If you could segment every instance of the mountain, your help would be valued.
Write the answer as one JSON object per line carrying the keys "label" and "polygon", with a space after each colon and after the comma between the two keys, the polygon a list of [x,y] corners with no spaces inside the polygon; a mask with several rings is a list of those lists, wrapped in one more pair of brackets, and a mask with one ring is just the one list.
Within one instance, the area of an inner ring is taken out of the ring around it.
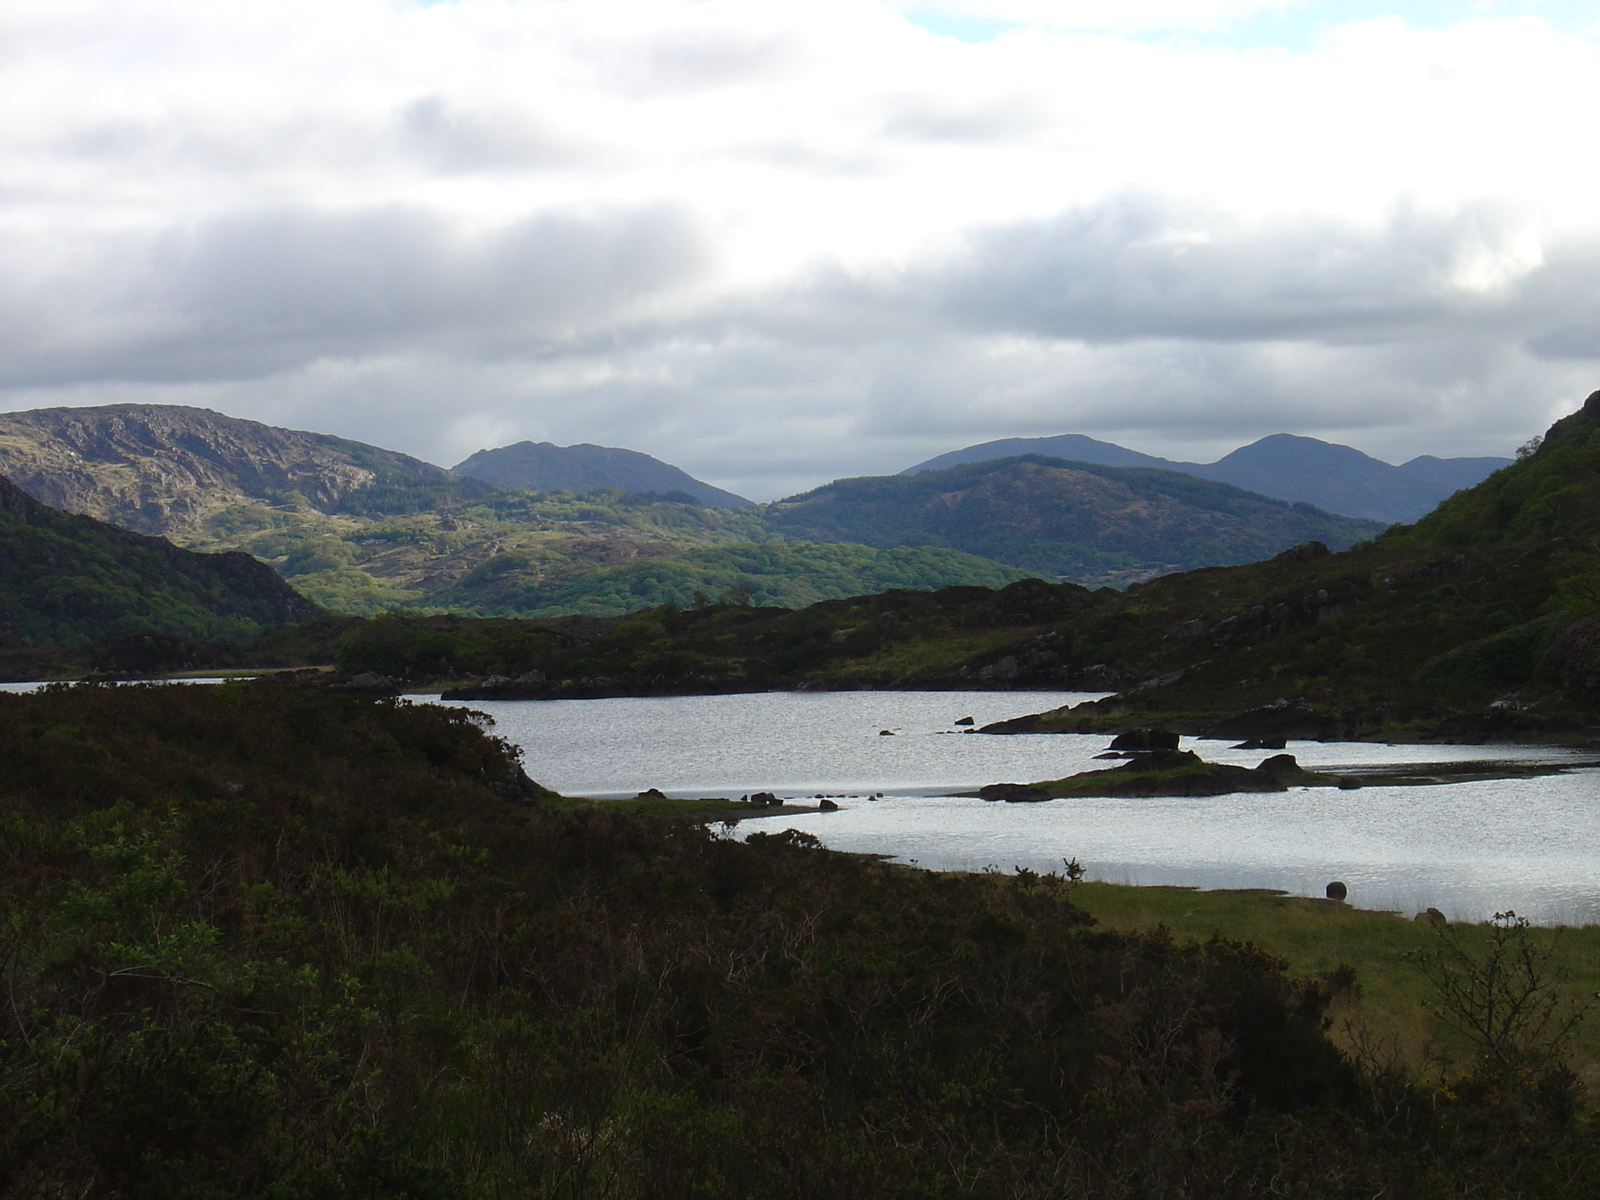
{"label": "mountain", "polygon": [[1239,487],[1281,500],[1309,503],[1330,512],[1390,523],[1414,521],[1458,489],[1474,485],[1512,460],[1497,458],[1441,459],[1425,455],[1396,467],[1349,447],[1287,434],[1270,435],[1211,464],[1176,462],[1074,434],[1054,437],[1004,439],[949,452],[907,469],[905,475],[1022,454],[1038,454],[1109,466],[1139,466],[1176,471]]}
{"label": "mountain", "polygon": [[822,541],[858,541],[872,546],[937,545],[961,550],[1044,574],[1092,584],[1121,583],[1174,570],[1257,560],[1309,539],[1342,546],[1376,535],[1383,526],[1284,502],[1173,471],[1108,466],[1028,455],[906,475],[841,480],[769,507],[766,523],[793,536]]}
{"label": "mountain", "polygon": [[86,408],[59,408],[0,414],[0,473],[43,503],[141,532],[191,540],[204,536],[212,519],[230,508],[275,508],[351,516],[418,512],[486,495],[490,487],[402,454],[328,435],[283,429],[206,410],[181,406],[127,404]]}
{"label": "mountain", "polygon": [[256,635],[268,626],[311,618],[319,609],[296,592],[269,567],[243,553],[200,554],[178,548],[166,540],[122,530],[85,516],[60,512],[34,499],[0,476],[0,641],[28,644],[80,644],[114,633],[149,631],[207,639],[236,640]]}
{"label": "mountain", "polygon": [[[875,588],[1002,584],[1025,574],[1014,567],[935,547],[911,550],[788,544],[761,520],[755,507],[708,507],[675,488],[689,478],[681,473],[634,476],[634,491],[610,485],[549,492],[503,489],[379,447],[176,406],[120,405],[0,414],[0,465],[16,472],[18,485],[44,501],[205,551],[244,551],[268,563],[313,601],[340,612],[367,613],[416,606],[508,615],[613,614],[666,603],[690,606],[707,597],[736,593],[763,604],[803,604]],[[636,464],[656,461],[627,451],[603,451]],[[641,494],[665,485],[667,496]]]}
{"label": "mountain", "polygon": [[652,493],[664,496],[678,493],[708,507],[751,507],[749,500],[700,481],[676,467],[634,450],[585,444],[561,447],[548,442],[522,442],[505,447],[477,452],[452,469],[455,474],[480,480],[505,488],[582,493],[603,487],[614,487],[630,493]]}
{"label": "mountain", "polygon": [[1048,437],[1000,439],[945,453],[902,471],[900,475],[912,475],[932,470],[941,470],[960,465],[1023,455],[1036,455],[1107,466],[1145,467],[1182,471],[1188,464],[1177,463],[1077,434],[1068,434]]}

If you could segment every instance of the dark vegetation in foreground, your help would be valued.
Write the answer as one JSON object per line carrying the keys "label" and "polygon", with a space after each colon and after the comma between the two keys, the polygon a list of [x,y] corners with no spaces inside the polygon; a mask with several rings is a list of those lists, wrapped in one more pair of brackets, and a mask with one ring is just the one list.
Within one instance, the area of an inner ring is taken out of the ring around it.
{"label": "dark vegetation in foreground", "polygon": [[1344,1059],[1326,1037],[1324,1011],[1350,972],[1293,982],[1276,959],[1247,944],[1103,930],[1074,905],[1064,877],[926,874],[825,851],[787,832],[734,843],[694,824],[655,822],[549,796],[468,713],[263,682],[207,688],[79,688],[0,698],[0,887],[5,911],[0,1057],[0,1194],[142,1197],[1041,1196],[1153,1197],[1574,1195],[1600,1187],[1595,1133],[1578,1120],[1575,1079],[1545,1043],[1501,1039],[1464,1075],[1438,1087]]}

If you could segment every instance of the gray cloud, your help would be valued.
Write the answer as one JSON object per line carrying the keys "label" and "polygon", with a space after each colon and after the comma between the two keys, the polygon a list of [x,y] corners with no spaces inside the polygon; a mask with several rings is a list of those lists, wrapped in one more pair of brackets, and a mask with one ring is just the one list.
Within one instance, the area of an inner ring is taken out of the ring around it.
{"label": "gray cloud", "polygon": [[227,380],[295,368],[324,357],[350,358],[432,345],[453,347],[465,357],[546,353],[559,344],[603,334],[628,318],[633,307],[695,280],[707,268],[709,249],[697,224],[678,208],[660,205],[592,216],[539,215],[482,236],[469,235],[444,216],[423,208],[396,205],[341,214],[291,209],[237,215],[164,231],[147,241],[124,236],[92,246],[65,270],[37,273],[30,287],[15,277],[0,305],[20,318],[0,342],[5,364],[0,379],[11,386],[68,385],[89,380]]}
{"label": "gray cloud", "polygon": [[1509,214],[1477,206],[1447,216],[1399,210],[1378,228],[1324,218],[1281,218],[1254,227],[1224,213],[1185,207],[1153,197],[1120,198],[1049,219],[983,229],[970,235],[966,260],[909,278],[906,286],[968,328],[1097,341],[1174,337],[1210,341],[1309,340],[1325,343],[1399,340],[1505,313],[1504,288],[1481,292],[1462,286],[1461,277],[1479,260],[1510,255],[1522,225]]}
{"label": "gray cloud", "polygon": [[414,99],[396,113],[396,126],[401,149],[422,159],[432,169],[445,173],[514,169],[562,167],[598,162],[604,158],[600,147],[576,142],[547,122],[529,113],[508,107],[488,109],[478,106],[464,106],[436,93]]}

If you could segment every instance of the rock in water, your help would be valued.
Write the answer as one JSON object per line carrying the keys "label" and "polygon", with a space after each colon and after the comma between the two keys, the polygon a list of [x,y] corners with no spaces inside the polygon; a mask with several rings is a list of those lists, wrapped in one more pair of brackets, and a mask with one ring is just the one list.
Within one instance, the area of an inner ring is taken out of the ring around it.
{"label": "rock in water", "polygon": [[818,806],[818,812],[830,812],[839,811],[840,807],[836,802],[823,798]]}
{"label": "rock in water", "polygon": [[986,785],[979,792],[980,797],[987,801],[1024,802],[1046,801],[1052,798],[1046,789],[1031,785],[1011,783]]}
{"label": "rock in water", "polygon": [[973,726],[975,723],[973,716],[965,716],[954,721],[954,726]]}
{"label": "rock in water", "polygon": [[1149,728],[1140,728],[1127,731],[1115,737],[1109,748],[1114,751],[1141,751],[1176,750],[1179,746],[1179,735],[1171,730]]}

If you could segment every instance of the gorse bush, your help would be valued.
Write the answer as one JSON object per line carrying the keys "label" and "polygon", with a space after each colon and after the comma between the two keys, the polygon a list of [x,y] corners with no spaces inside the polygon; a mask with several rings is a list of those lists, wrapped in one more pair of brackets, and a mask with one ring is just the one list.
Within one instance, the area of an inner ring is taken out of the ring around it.
{"label": "gorse bush", "polygon": [[1548,1115],[1499,1141],[1479,1136],[1482,1109],[1407,1091],[1388,1128],[1370,1119],[1358,1073],[1324,1039],[1325,985],[1287,979],[1281,962],[1247,944],[1104,932],[1073,905],[1063,876],[928,874],[820,849],[808,838],[779,831],[740,842],[698,825],[639,820],[545,793],[472,713],[265,684],[201,687],[62,689],[0,699],[0,945],[0,1195],[144,1197],[976,1197],[1528,1194],[1596,1182],[1590,1135]]}

